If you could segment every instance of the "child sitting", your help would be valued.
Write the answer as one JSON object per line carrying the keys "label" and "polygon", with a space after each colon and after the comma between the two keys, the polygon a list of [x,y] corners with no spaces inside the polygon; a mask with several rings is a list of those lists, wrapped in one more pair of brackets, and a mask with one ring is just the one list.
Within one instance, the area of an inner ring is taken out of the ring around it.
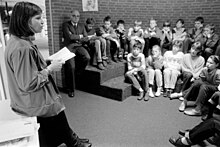
{"label": "child sitting", "polygon": [[[187,32],[186,34],[186,29],[184,27],[184,20],[182,19],[178,19],[176,22],[176,26],[177,27],[173,28],[172,32],[173,36],[173,42],[177,40],[182,42],[183,45],[184,45],[184,42],[186,38]],[[182,45],[181,51],[183,51],[183,53],[186,53],[188,49],[185,49],[185,46],[183,46]]]}
{"label": "child sitting", "polygon": [[150,21],[150,27],[147,27],[145,31],[144,30],[144,35],[145,45],[143,53],[144,53],[145,57],[147,57],[151,54],[153,45],[160,45],[161,30],[157,27],[157,21],[155,19],[151,18]]}
{"label": "child sitting", "polygon": [[171,25],[169,21],[165,21],[163,25],[163,27],[161,33],[161,41],[162,55],[166,52],[164,51],[171,50],[172,50],[172,36]]}
{"label": "child sitting", "polygon": [[166,51],[164,55],[164,72],[163,70],[164,76],[164,86],[165,88],[164,97],[170,97],[170,95],[173,91],[175,87],[177,79],[180,74],[181,69],[182,59],[184,54],[180,50],[182,46],[182,42],[176,40],[173,44],[172,49],[172,51]]}
{"label": "child sitting", "polygon": [[[215,55],[211,55],[208,59],[206,63],[206,65],[201,72],[198,80],[194,81],[193,85],[187,90],[187,92],[184,97],[184,101],[181,104],[179,108],[179,111],[185,111],[183,112],[187,115],[196,116],[202,115],[202,111],[204,107],[204,106],[208,101],[211,96],[218,90],[218,87],[220,83],[220,75],[219,62],[220,64],[219,56]],[[188,106],[194,106],[195,108],[189,110],[185,110],[185,108]],[[191,102],[195,101],[194,102],[194,103]]]}
{"label": "child sitting", "polygon": [[197,41],[203,42],[203,27],[204,21],[203,17],[197,17],[194,22],[194,27],[189,29],[187,33],[187,37],[185,42],[187,51],[185,52],[188,52],[191,47],[191,45],[195,42],[199,42]]}
{"label": "child sitting", "polygon": [[215,29],[215,28],[214,24],[207,24],[204,29],[204,34],[203,32],[204,38],[204,51],[202,56],[206,59],[204,60],[207,61],[207,60],[210,55],[214,55],[218,44],[219,38],[220,37],[216,34]]}
{"label": "child sitting", "polygon": [[115,31],[119,39],[121,47],[123,50],[123,58],[126,59],[127,59],[128,51],[128,47],[126,34],[125,25],[124,27],[125,23],[123,20],[118,20],[117,23],[117,27]]}
{"label": "child sitting", "polygon": [[125,75],[125,76],[133,85],[135,89],[139,91],[139,95],[138,100],[142,100],[143,99],[146,101],[150,100],[149,99],[146,94],[147,90],[147,74],[145,68],[146,68],[145,59],[144,55],[141,52],[142,45],[140,41],[136,41],[131,52],[131,53],[128,54],[127,58],[128,66],[128,70]]}
{"label": "child sitting", "polygon": [[96,33],[94,28],[95,22],[93,18],[88,18],[86,21],[86,23],[85,28],[88,35],[89,40],[88,45],[89,47],[94,48],[95,48],[94,57],[93,55],[92,65],[97,66],[98,69],[103,70],[104,70],[107,65],[106,60],[107,60],[106,53],[106,40],[103,38],[99,36],[96,36]]}
{"label": "child sitting", "polygon": [[117,62],[117,56],[120,62],[122,59],[122,54],[119,41],[118,40],[117,36],[114,30],[111,26],[111,17],[109,16],[106,17],[105,17],[103,21],[104,23],[104,25],[100,27],[101,36],[106,39],[106,53],[108,57],[109,58],[108,63],[111,64],[111,59],[115,62]]}
{"label": "child sitting", "polygon": [[137,21],[137,19],[134,24],[134,27],[130,28],[128,32],[129,49],[131,51],[133,47],[134,44],[137,40],[141,42],[142,45],[141,52],[143,52],[143,47],[144,49],[145,42],[143,38],[144,33],[143,30],[142,28],[141,30],[141,26],[142,22],[141,21]]}
{"label": "child sitting", "polygon": [[149,95],[150,97],[154,97],[154,94],[152,88],[154,84],[154,77],[156,78],[156,82],[157,90],[155,94],[156,97],[157,95],[157,97],[161,95],[162,85],[162,74],[163,60],[163,56],[161,54],[161,50],[160,46],[156,45],[154,45],[152,49],[152,55],[149,56],[146,61],[146,65],[148,69],[147,68],[149,80]]}
{"label": "child sitting", "polygon": [[190,52],[191,53],[184,54],[182,64],[182,77],[183,81],[182,88],[180,93],[175,93],[171,94],[170,99],[179,98],[177,97],[182,97],[186,90],[190,87],[192,82],[197,79],[198,79],[201,72],[205,63],[205,61],[203,57],[201,56],[202,50],[202,46],[201,42],[195,42],[192,46]]}

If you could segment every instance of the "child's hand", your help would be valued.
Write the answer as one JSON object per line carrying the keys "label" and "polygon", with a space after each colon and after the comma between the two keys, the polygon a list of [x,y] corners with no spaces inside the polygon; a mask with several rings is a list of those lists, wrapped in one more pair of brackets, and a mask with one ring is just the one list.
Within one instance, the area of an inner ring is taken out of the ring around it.
{"label": "child's hand", "polygon": [[105,38],[109,36],[109,34],[103,34],[103,35],[101,36]]}
{"label": "child's hand", "polygon": [[158,62],[154,62],[154,65],[155,69],[162,69],[163,64],[162,66],[162,64]]}
{"label": "child's hand", "polygon": [[220,85],[216,88],[218,88],[218,91],[220,91]]}
{"label": "child's hand", "polygon": [[191,78],[190,82],[192,82],[196,79],[193,78]]}

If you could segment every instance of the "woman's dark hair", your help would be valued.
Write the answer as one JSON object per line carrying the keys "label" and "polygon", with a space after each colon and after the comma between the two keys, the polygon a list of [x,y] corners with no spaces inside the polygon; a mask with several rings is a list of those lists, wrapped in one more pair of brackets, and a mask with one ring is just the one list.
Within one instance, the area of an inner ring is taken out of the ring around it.
{"label": "woman's dark hair", "polygon": [[30,19],[34,16],[42,13],[42,9],[38,6],[35,4],[28,2],[17,2],[13,8],[12,13],[9,24],[9,33],[18,37],[24,37],[33,36],[34,34],[34,32],[30,29],[29,24]]}

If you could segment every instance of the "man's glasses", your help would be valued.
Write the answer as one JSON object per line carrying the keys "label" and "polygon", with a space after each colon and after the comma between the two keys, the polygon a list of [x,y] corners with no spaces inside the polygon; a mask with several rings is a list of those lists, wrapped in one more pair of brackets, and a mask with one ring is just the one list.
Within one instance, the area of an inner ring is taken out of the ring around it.
{"label": "man's glasses", "polygon": [[78,17],[79,19],[80,15],[72,15],[72,17]]}

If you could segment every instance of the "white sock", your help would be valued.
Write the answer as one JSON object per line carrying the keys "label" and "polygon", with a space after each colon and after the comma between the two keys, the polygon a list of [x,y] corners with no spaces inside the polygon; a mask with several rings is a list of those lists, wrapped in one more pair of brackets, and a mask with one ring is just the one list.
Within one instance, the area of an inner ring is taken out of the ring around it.
{"label": "white sock", "polygon": [[181,138],[181,142],[185,145],[189,145],[188,141],[187,141],[186,137],[182,137],[184,138]]}
{"label": "white sock", "polygon": [[141,88],[139,88],[139,92],[143,92],[143,89]]}

